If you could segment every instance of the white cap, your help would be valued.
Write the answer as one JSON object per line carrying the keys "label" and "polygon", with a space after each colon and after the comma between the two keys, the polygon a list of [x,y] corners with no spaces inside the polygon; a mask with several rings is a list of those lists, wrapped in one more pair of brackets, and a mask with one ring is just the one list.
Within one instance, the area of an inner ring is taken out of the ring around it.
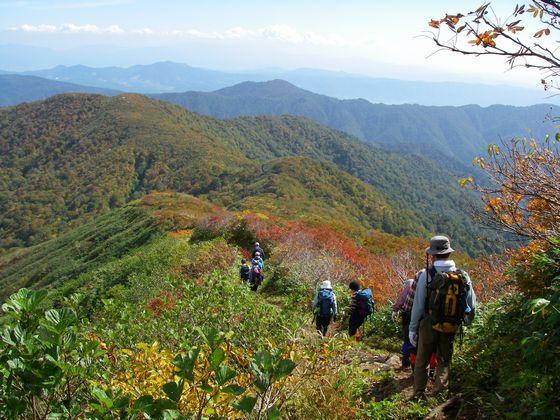
{"label": "white cap", "polygon": [[327,281],[323,281],[320,286],[320,289],[332,289],[332,286],[330,281],[326,280]]}

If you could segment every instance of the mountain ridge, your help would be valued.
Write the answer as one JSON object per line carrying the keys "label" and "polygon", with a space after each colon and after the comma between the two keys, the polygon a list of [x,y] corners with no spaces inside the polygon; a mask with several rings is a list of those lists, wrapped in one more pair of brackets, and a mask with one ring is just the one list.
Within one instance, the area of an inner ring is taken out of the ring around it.
{"label": "mountain ridge", "polygon": [[[4,247],[26,246],[54,236],[82,220],[104,212],[152,191],[168,190],[210,197],[217,205],[234,206],[244,186],[254,184],[265,164],[277,158],[302,157],[318,162],[307,166],[316,179],[334,170],[331,184],[320,185],[323,190],[342,201],[333,217],[341,220],[362,219],[362,228],[381,227],[389,233],[423,235],[433,231],[446,231],[457,237],[473,252],[480,247],[473,222],[462,220],[466,208],[475,205],[474,197],[459,188],[453,176],[430,162],[419,158],[412,162],[406,157],[367,145],[355,138],[320,125],[308,119],[290,116],[276,117],[243,117],[227,121],[202,116],[173,105],[132,94],[111,97],[83,94],[67,94],[52,97],[48,100],[0,110],[0,225]],[[288,166],[277,190],[283,194],[298,191],[311,192],[308,215],[329,205],[329,201],[314,195],[314,188],[306,187],[305,167],[299,173]],[[365,194],[380,205],[375,214],[362,202],[352,197],[352,188]],[[437,185],[448,206],[444,215],[439,215],[432,185]],[[300,202],[294,200],[277,200],[280,212],[296,210]],[[348,203],[360,209],[354,218],[343,207]],[[386,217],[379,218],[387,204],[391,204]],[[256,185],[255,190],[259,196],[265,193]],[[340,184],[340,179],[347,179],[346,184]],[[301,179],[293,180],[294,173]]]}
{"label": "mountain ridge", "polygon": [[554,134],[554,126],[551,120],[546,125],[547,114],[560,113],[560,108],[547,104],[518,107],[507,105],[492,105],[484,108],[477,105],[449,106],[441,107],[405,104],[399,105],[374,104],[364,99],[338,99],[305,90],[285,81],[274,80],[266,82],[246,82],[213,92],[189,92],[148,95],[151,97],[180,105],[193,111],[219,118],[233,118],[243,115],[296,115],[308,117],[320,123],[355,136],[363,140],[398,150],[402,148],[409,152],[423,153],[426,147],[460,161],[465,169],[474,156],[484,151],[488,143],[499,142],[500,137],[505,138],[524,134],[526,128],[531,128],[533,135],[542,138],[547,134]]}
{"label": "mountain ridge", "polygon": [[[139,93],[178,92],[191,90],[204,91],[212,91],[245,81],[263,81],[273,79],[285,79],[302,88],[343,99],[350,98],[363,97],[371,102],[377,102],[394,104],[415,103],[426,105],[461,105],[472,103],[487,105],[494,103],[501,103],[517,105],[528,105],[542,102],[547,97],[542,91],[517,86],[482,84],[471,84],[463,82],[415,81],[376,77],[316,69],[276,70],[272,69],[240,72],[231,72],[194,67],[187,64],[166,61],[125,67],[92,67],[80,65],[65,66],[22,72],[27,74],[81,84]],[[554,102],[555,98],[548,99]]]}
{"label": "mountain ridge", "polygon": [[5,106],[13,106],[21,103],[46,99],[50,96],[58,94],[75,92],[100,94],[113,96],[121,92],[109,89],[90,86],[79,85],[73,83],[56,81],[34,76],[29,76],[4,73],[0,72],[0,107]]}

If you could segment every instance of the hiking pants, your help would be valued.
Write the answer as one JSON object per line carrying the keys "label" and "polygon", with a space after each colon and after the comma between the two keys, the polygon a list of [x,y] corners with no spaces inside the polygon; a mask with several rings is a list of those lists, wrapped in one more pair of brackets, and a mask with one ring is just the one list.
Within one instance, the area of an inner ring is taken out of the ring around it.
{"label": "hiking pants", "polygon": [[411,317],[411,312],[401,312],[402,327],[403,335],[403,342],[401,352],[404,359],[410,359],[410,350],[412,346],[409,340],[409,328]]}
{"label": "hiking pants", "polygon": [[365,318],[361,316],[356,314],[357,315],[351,314],[349,320],[348,332],[349,336],[355,336],[358,329],[364,322]]}
{"label": "hiking pants", "polygon": [[316,327],[318,331],[320,331],[323,336],[325,336],[327,332],[328,327],[331,321],[331,317],[329,316],[321,316],[317,315],[316,318]]}
{"label": "hiking pants", "polygon": [[431,320],[425,317],[420,322],[418,334],[418,345],[414,370],[414,390],[415,394],[424,393],[428,379],[427,367],[428,367],[432,353],[436,352],[437,364],[435,375],[435,382],[433,392],[438,393],[449,386],[449,369],[453,352],[453,344],[455,334],[441,333],[433,330]]}

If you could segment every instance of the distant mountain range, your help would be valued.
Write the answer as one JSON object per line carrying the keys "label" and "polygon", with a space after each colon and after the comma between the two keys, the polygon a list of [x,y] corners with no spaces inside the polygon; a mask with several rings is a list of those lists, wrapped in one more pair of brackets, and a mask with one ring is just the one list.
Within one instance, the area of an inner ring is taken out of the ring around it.
{"label": "distant mountain range", "polygon": [[225,121],[199,115],[174,105],[131,94],[110,97],[84,94],[64,94],[43,101],[0,109],[0,247],[30,246],[52,237],[83,221],[152,191],[178,191],[208,198],[214,203],[235,209],[261,209],[295,219],[302,218],[325,220],[353,229],[378,229],[392,234],[424,236],[437,232],[447,232],[466,250],[473,253],[484,250],[485,244],[479,240],[480,229],[464,213],[477,204],[475,197],[459,187],[453,175],[422,157],[384,151],[302,117],[244,117]]}
{"label": "distant mountain range", "polygon": [[[341,100],[307,91],[285,81],[274,80],[266,82],[245,82],[212,92],[194,92],[154,94],[148,96],[179,105],[196,112],[218,118],[231,118],[249,115],[294,115],[307,117],[319,123],[355,136],[365,141],[379,145],[386,149],[423,155],[441,164],[447,169],[462,173],[473,171],[470,162],[474,156],[483,152],[487,144],[520,135],[530,134],[540,139],[557,131],[550,116],[560,115],[560,108],[552,105],[536,105],[528,107],[519,107],[496,105],[484,108],[474,105],[458,107],[431,107],[416,105],[395,105],[373,104],[363,99]],[[42,99],[57,93],[82,92],[115,95],[118,91],[55,81],[34,76],[10,75],[0,75],[0,105],[4,106]]]}
{"label": "distant mountain range", "polygon": [[75,92],[76,93],[94,93],[112,96],[119,93],[118,91],[109,89],[88,86],[84,86],[71,83],[55,81],[33,76],[28,76],[9,74],[0,74],[0,106],[7,106],[16,105],[23,102],[28,102],[45,99],[55,94]]}
{"label": "distant mountain range", "polygon": [[265,81],[273,79],[282,79],[294,84],[301,88],[342,99],[355,98],[363,98],[374,103],[397,104],[448,105],[453,106],[472,104],[485,106],[496,104],[523,106],[550,102],[559,104],[560,98],[548,96],[544,91],[505,85],[490,85],[470,83],[413,81],[384,78],[377,78],[340,72],[311,69],[285,70],[264,70],[249,72],[229,72],[212,70],[171,62],[159,62],[148,65],[137,65],[125,68],[119,67],[110,67],[96,68],[79,65],[73,66],[58,66],[53,68],[22,73],[65,82],[138,93],[157,93],[190,91],[212,91],[246,81]]}
{"label": "distant mountain range", "polygon": [[286,114],[304,116],[335,129],[348,133],[366,141],[396,150],[425,154],[432,153],[438,156],[446,155],[467,164],[490,143],[529,133],[540,138],[555,132],[554,124],[547,116],[560,115],[560,108],[549,105],[537,105],[529,107],[517,107],[496,105],[485,108],[474,105],[458,107],[429,107],[417,105],[395,105],[373,104],[364,100],[341,100],[309,92],[282,80],[275,80],[267,82],[246,82],[210,93],[194,92],[158,94],[151,97],[177,104],[196,112],[220,118],[231,118],[244,115],[282,115]]}

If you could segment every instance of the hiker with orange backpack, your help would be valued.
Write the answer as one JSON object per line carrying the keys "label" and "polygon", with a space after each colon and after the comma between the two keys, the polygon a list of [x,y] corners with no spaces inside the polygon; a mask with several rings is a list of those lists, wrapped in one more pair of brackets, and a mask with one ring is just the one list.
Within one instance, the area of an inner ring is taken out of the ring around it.
{"label": "hiker with orange backpack", "polygon": [[409,328],[409,339],[412,345],[417,347],[416,361],[414,369],[414,398],[423,398],[428,378],[427,368],[432,354],[435,350],[437,361],[435,374],[434,395],[439,393],[449,386],[449,369],[453,352],[454,339],[461,326],[470,324],[474,318],[476,301],[471,280],[465,271],[457,269],[454,262],[450,257],[454,251],[448,238],[444,236],[431,237],[429,246],[426,250],[426,268],[419,273],[411,314],[411,320]]}

